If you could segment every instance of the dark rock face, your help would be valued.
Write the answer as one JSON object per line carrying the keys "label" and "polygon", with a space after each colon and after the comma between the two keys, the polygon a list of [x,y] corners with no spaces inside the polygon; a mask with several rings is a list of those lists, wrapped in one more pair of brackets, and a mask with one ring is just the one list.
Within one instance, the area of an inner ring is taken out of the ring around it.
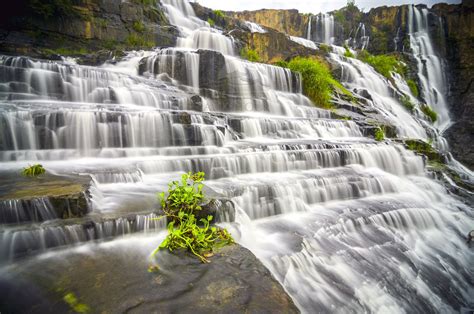
{"label": "dark rock face", "polygon": [[[65,295],[72,293],[80,303],[90,308],[92,312],[135,313],[235,313],[239,312],[254,313],[298,313],[296,306],[271,274],[247,249],[234,245],[223,248],[211,258],[211,263],[203,264],[197,259],[183,252],[173,255],[166,252],[159,252],[156,259],[160,268],[157,272],[147,272],[149,250],[154,246],[132,245],[110,248],[92,248],[93,254],[70,253],[66,256],[47,258],[12,267],[7,274],[0,275],[0,291],[5,292],[0,295],[0,312],[5,313],[18,312],[41,313],[53,313],[64,312],[68,305],[64,300]],[[20,302],[27,296],[27,302]]]}
{"label": "dark rock face", "polygon": [[114,51],[124,49],[158,46],[173,46],[176,41],[177,30],[169,24],[159,6],[132,1],[98,0],[87,1],[83,0],[58,4],[56,0],[44,1],[19,0],[21,4],[0,19],[0,53],[21,54],[39,57],[47,57],[52,58],[56,55],[82,55],[86,64],[99,64],[109,52],[96,53],[100,50]]}

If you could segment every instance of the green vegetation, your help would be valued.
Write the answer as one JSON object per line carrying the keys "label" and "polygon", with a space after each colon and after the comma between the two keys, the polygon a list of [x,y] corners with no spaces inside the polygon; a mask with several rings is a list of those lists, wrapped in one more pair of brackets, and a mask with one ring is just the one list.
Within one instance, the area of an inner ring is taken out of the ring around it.
{"label": "green vegetation", "polygon": [[330,53],[332,50],[332,49],[329,45],[325,44],[320,44],[319,47],[320,50],[326,53]]}
{"label": "green vegetation", "polygon": [[284,60],[279,60],[275,62],[274,61],[273,65],[285,68],[289,67],[288,66],[288,62]]}
{"label": "green vegetation", "polygon": [[391,80],[391,76],[390,72],[395,72],[401,74],[399,75],[404,75],[406,71],[406,67],[398,60],[397,56],[393,55],[372,55],[365,50],[360,52],[358,56],[360,60],[369,64],[378,72],[387,78]]}
{"label": "green vegetation", "polygon": [[207,20],[207,21],[212,28],[215,24],[215,21],[211,18],[209,17]]}
{"label": "green vegetation", "polygon": [[383,129],[383,127],[377,127],[375,131],[375,135],[374,137],[376,141],[383,141],[385,138],[385,133]]}
{"label": "green vegetation", "polygon": [[350,58],[355,58],[354,54],[352,53],[347,45],[344,45],[345,50],[344,55],[345,57]]}
{"label": "green vegetation", "polygon": [[133,3],[140,4],[146,6],[155,6],[156,4],[156,0],[132,0]]}
{"label": "green vegetation", "polygon": [[433,148],[431,144],[418,139],[415,139],[411,140],[406,140],[404,141],[406,148],[415,152],[419,154],[425,155],[430,161],[435,162],[441,163],[442,161],[442,156],[434,149]]}
{"label": "green vegetation", "polygon": [[77,298],[74,294],[75,293],[67,293],[63,298],[63,299],[70,307],[74,312],[79,313],[86,313],[90,312],[90,308],[85,304],[79,302]]}
{"label": "green vegetation", "polygon": [[419,96],[419,92],[418,87],[415,81],[411,79],[407,79],[406,81],[408,86],[409,87],[411,92],[414,96],[418,98]]}
{"label": "green vegetation", "polygon": [[429,106],[425,104],[421,106],[421,110],[433,123],[437,121],[437,113]]}
{"label": "green vegetation", "polygon": [[154,42],[149,40],[145,39],[145,37],[135,34],[131,34],[127,37],[126,41],[127,45],[134,47],[152,48],[155,45]]}
{"label": "green vegetation", "polygon": [[182,175],[181,181],[174,181],[169,184],[168,195],[166,198],[164,192],[159,194],[162,209],[169,221],[167,237],[153,253],[154,256],[160,249],[167,249],[171,252],[178,249],[186,249],[196,256],[203,262],[209,262],[208,257],[212,256],[213,250],[233,243],[233,239],[226,229],[222,229],[209,225],[214,216],[209,215],[205,218],[197,219],[195,215],[199,213],[202,209],[200,205],[204,199],[203,187],[204,175],[203,171],[193,174],[190,173]]}
{"label": "green vegetation", "polygon": [[260,62],[260,57],[256,50],[251,49],[247,48],[243,48],[240,53],[240,54],[242,58],[252,62]]}
{"label": "green vegetation", "polygon": [[213,11],[214,15],[215,15],[219,18],[224,18],[225,16],[225,14],[220,10],[215,10]]}
{"label": "green vegetation", "polygon": [[401,102],[404,107],[412,113],[415,107],[415,106],[411,101],[409,96],[403,95],[400,99]]}
{"label": "green vegetation", "polygon": [[135,21],[132,26],[132,27],[135,31],[139,33],[143,33],[145,31],[145,27],[143,23],[140,21]]}
{"label": "green vegetation", "polygon": [[79,14],[73,7],[73,0],[29,0],[29,6],[33,13],[34,14],[40,16],[46,20],[50,18],[58,17],[65,18]]}
{"label": "green vegetation", "polygon": [[309,98],[318,106],[325,108],[332,108],[330,101],[333,92],[338,91],[351,97],[352,96],[338,81],[334,79],[327,65],[321,61],[315,58],[308,58],[296,57],[289,62],[287,66],[290,70],[300,73],[302,77],[303,89],[303,93]]}
{"label": "green vegetation", "polygon": [[43,52],[46,54],[55,54],[65,56],[70,56],[83,55],[89,53],[89,51],[83,47],[79,48],[81,49],[76,49],[68,48],[60,47],[62,48],[52,49],[43,49]]}
{"label": "green vegetation", "polygon": [[23,176],[34,177],[40,176],[41,175],[45,173],[46,171],[44,168],[41,164],[36,164],[31,166],[23,168],[22,173]]}

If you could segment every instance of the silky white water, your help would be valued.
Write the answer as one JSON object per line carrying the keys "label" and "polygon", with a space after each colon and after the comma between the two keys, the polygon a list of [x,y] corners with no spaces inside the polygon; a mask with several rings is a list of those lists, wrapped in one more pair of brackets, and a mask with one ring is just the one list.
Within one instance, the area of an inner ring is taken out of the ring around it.
{"label": "silky white water", "polygon": [[[195,25],[206,27],[209,41],[206,45],[215,51],[197,50],[197,46],[131,53],[124,61],[95,68],[63,62],[40,61],[19,57],[0,57],[0,177],[14,177],[25,166],[39,161],[51,174],[86,174],[92,177],[90,213],[84,219],[61,221],[51,213],[47,200],[38,200],[31,209],[16,201],[0,202],[0,261],[5,264],[43,252],[61,255],[51,249],[65,249],[85,242],[116,239],[135,233],[154,234],[164,230],[164,222],[156,220],[157,192],[166,191],[168,182],[189,171],[204,171],[206,175],[206,193],[221,200],[218,220],[231,231],[237,241],[251,250],[272,272],[304,313],[325,312],[458,312],[461,307],[472,307],[473,284],[472,253],[465,244],[464,236],[474,224],[472,209],[450,194],[426,172],[424,159],[391,141],[379,142],[364,136],[363,129],[354,122],[334,119],[330,111],[317,108],[303,95],[299,76],[283,68],[248,62],[231,55],[221,44],[221,35],[198,20],[188,3],[181,1],[165,1],[171,22],[189,29]],[[401,137],[428,138],[419,120],[410,115],[395,98],[396,92],[389,82],[360,61],[333,54],[331,58],[342,65],[342,81],[348,88],[358,91],[364,89],[371,95],[370,105],[396,126]],[[29,217],[23,212],[31,211],[37,215]]]}

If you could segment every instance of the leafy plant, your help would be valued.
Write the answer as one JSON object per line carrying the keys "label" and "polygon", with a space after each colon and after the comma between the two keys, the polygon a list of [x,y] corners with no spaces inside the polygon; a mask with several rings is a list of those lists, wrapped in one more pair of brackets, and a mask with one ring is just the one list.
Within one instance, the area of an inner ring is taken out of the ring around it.
{"label": "leafy plant", "polygon": [[140,21],[135,21],[132,26],[135,31],[139,33],[143,33],[145,31],[145,27],[144,24]]}
{"label": "leafy plant", "polygon": [[289,67],[288,66],[288,62],[284,60],[279,60],[275,62],[274,61],[273,65],[285,68]]}
{"label": "leafy plant", "polygon": [[220,10],[214,10],[213,12],[216,16],[220,18],[224,18],[225,16],[225,14]]}
{"label": "leafy plant", "polygon": [[404,75],[406,71],[406,67],[401,63],[395,55],[372,55],[368,52],[364,52],[359,54],[358,58],[372,66],[375,70],[387,78],[391,80],[391,72],[395,72],[401,74],[399,75]]}
{"label": "leafy plant", "polygon": [[168,228],[168,235],[156,250],[152,254],[154,255],[162,249],[167,249],[171,252],[178,249],[186,249],[196,256],[203,262],[210,262],[207,258],[211,256],[214,249],[233,243],[234,241],[227,229],[222,229],[209,225],[214,216],[210,215],[205,218],[197,219],[195,215],[202,210],[201,204],[204,199],[203,187],[204,173],[199,172],[194,174],[190,173],[182,175],[181,181],[174,181],[169,184],[168,196],[166,198],[164,192],[159,194],[161,204],[164,212],[169,221]]}
{"label": "leafy plant", "polygon": [[383,141],[385,138],[385,133],[383,129],[384,128],[378,127],[377,128],[375,131],[375,140],[378,141]]}
{"label": "leafy plant", "polygon": [[419,97],[419,92],[418,87],[415,81],[411,79],[407,79],[409,80],[406,80],[407,84],[410,89],[411,92],[415,97]]}
{"label": "leafy plant", "polygon": [[67,293],[63,298],[64,301],[70,306],[72,310],[77,313],[86,313],[90,312],[90,309],[86,304],[80,303],[74,293]]}
{"label": "leafy plant", "polygon": [[328,45],[323,43],[319,45],[319,49],[324,52],[326,53],[330,53],[332,50],[332,48]]}
{"label": "leafy plant", "polygon": [[438,117],[436,112],[429,106],[425,104],[421,106],[421,110],[433,123],[436,122]]}
{"label": "leafy plant", "polygon": [[301,74],[303,86],[303,93],[314,102],[317,106],[325,108],[331,108],[332,106],[330,101],[333,93],[337,90],[349,96],[351,96],[350,92],[345,89],[338,81],[334,79],[327,65],[318,59],[309,57],[305,58],[300,57],[296,57],[289,62],[287,67],[294,72],[298,72]]}
{"label": "leafy plant", "polygon": [[36,164],[28,167],[23,168],[22,173],[22,175],[30,177],[36,177],[41,175],[45,173],[46,171],[44,168],[41,164]]}
{"label": "leafy plant", "polygon": [[347,45],[344,46],[345,49],[344,56],[348,58],[355,58],[354,54],[352,53]]}
{"label": "leafy plant", "polygon": [[260,57],[257,51],[252,49],[247,48],[243,48],[240,54],[242,58],[252,62],[260,62]]}
{"label": "leafy plant", "polygon": [[126,41],[127,45],[134,47],[139,47],[150,48],[154,46],[154,42],[146,39],[142,36],[140,36],[136,34],[131,34],[127,37]]}
{"label": "leafy plant", "polygon": [[207,20],[207,21],[212,28],[215,24],[215,21],[211,18],[209,17]]}

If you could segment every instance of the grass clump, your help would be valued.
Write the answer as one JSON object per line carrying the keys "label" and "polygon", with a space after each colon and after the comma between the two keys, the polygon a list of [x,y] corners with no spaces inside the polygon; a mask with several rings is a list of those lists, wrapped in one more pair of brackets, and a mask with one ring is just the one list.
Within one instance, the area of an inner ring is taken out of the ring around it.
{"label": "grass clump", "polygon": [[86,313],[90,312],[90,309],[86,304],[80,303],[74,293],[67,293],[63,298],[63,299],[70,307],[74,312],[79,313]]}
{"label": "grass clump", "polygon": [[425,104],[421,106],[421,110],[433,123],[437,121],[438,117],[436,112],[429,106]]}
{"label": "grass clump", "polygon": [[220,10],[214,10],[213,12],[215,16],[217,16],[219,18],[223,18],[225,17],[224,13]]}
{"label": "grass clump", "polygon": [[332,50],[332,49],[329,45],[322,43],[324,44],[320,44],[319,47],[320,50],[327,54],[331,52]]}
{"label": "grass clump", "polygon": [[160,249],[167,249],[171,252],[175,250],[182,249],[188,250],[203,262],[209,262],[208,257],[212,256],[213,250],[233,243],[234,241],[227,229],[222,229],[209,225],[214,216],[209,215],[205,218],[198,219],[196,216],[202,209],[200,205],[204,199],[203,186],[204,176],[204,172],[182,174],[181,181],[174,181],[169,184],[168,195],[166,198],[164,192],[159,194],[161,204],[163,211],[168,219],[168,234],[165,239],[153,253],[154,256]]}
{"label": "grass clump", "polygon": [[345,57],[350,58],[355,58],[354,54],[352,53],[347,45],[344,45],[345,50],[344,55]]}
{"label": "grass clump", "polygon": [[374,137],[376,141],[383,141],[385,138],[385,133],[383,129],[384,128],[378,127],[377,127],[375,131],[375,133]]}
{"label": "grass clump", "polygon": [[145,31],[145,27],[143,23],[140,21],[135,21],[132,26],[132,27],[135,31],[139,33],[143,33]]}
{"label": "grass clump", "polygon": [[207,21],[211,27],[215,26],[215,21],[211,18],[209,17],[207,20]]}
{"label": "grass clump", "polygon": [[334,79],[327,65],[315,58],[309,58],[297,57],[288,62],[287,66],[290,70],[301,73],[303,88],[303,93],[309,98],[318,106],[329,109],[333,107],[330,102],[333,92],[338,91],[351,96],[350,92],[345,89],[338,81]]}
{"label": "grass clump", "polygon": [[288,62],[284,60],[279,60],[273,63],[274,66],[284,67],[282,68],[287,68],[288,66]]}
{"label": "grass clump", "polygon": [[413,112],[415,107],[415,106],[411,101],[410,97],[405,95],[403,95],[400,99],[400,100],[402,104],[408,111]]}
{"label": "grass clump", "polygon": [[245,48],[241,50],[240,54],[242,58],[252,62],[260,62],[260,57],[256,50],[247,48]]}
{"label": "grass clump", "polygon": [[406,80],[407,84],[410,89],[410,90],[413,95],[414,96],[418,98],[419,96],[419,92],[418,87],[415,81],[411,79],[407,79],[409,80]]}
{"label": "grass clump", "polygon": [[32,177],[37,177],[45,173],[46,171],[44,167],[40,164],[36,164],[28,167],[23,168],[22,173],[23,176]]}
{"label": "grass clump", "polygon": [[401,74],[399,75],[404,75],[406,71],[406,67],[401,63],[395,55],[372,55],[365,51],[359,54],[358,58],[362,61],[367,63],[372,66],[375,70],[387,78],[391,80],[391,72],[395,72]]}
{"label": "grass clump", "polygon": [[154,42],[147,40],[142,36],[135,34],[131,34],[127,37],[126,42],[128,46],[137,47],[151,48],[154,46]]}

